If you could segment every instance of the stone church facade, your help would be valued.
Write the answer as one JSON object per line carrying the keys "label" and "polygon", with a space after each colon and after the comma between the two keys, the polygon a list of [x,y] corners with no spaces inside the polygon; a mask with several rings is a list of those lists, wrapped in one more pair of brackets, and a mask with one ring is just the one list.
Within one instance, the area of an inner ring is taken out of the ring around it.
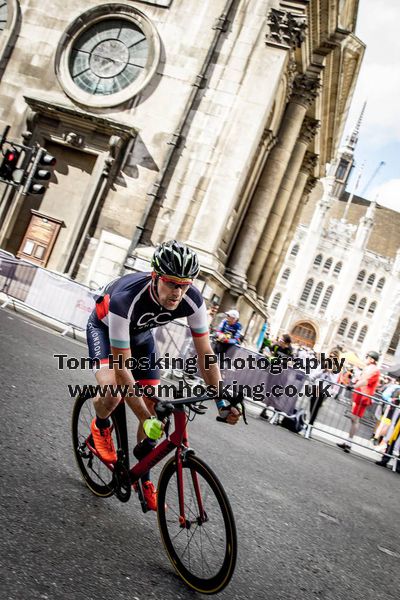
{"label": "stone church facade", "polygon": [[146,269],[155,244],[173,237],[187,242],[199,252],[202,267],[200,285],[207,300],[219,298],[224,306],[239,307],[244,325],[251,321],[255,331],[266,315],[265,299],[269,297],[307,198],[337,150],[363,56],[364,44],[354,35],[359,0],[127,0],[120,2],[57,0],[46,6],[37,0],[0,0],[0,128],[10,124],[10,139],[28,145],[38,143],[58,159],[55,171],[44,195],[22,196],[17,190],[0,183],[0,248],[96,287],[126,271]]}
{"label": "stone church facade", "polygon": [[289,332],[295,342],[322,350],[337,346],[353,351],[361,358],[371,349],[379,351],[387,364],[393,364],[393,356],[400,358],[400,213],[343,191],[354,163],[354,151],[358,135],[359,124],[331,166],[328,176],[319,184],[302,213],[299,226],[289,247],[276,284],[269,299],[271,317],[270,321],[273,334]]}

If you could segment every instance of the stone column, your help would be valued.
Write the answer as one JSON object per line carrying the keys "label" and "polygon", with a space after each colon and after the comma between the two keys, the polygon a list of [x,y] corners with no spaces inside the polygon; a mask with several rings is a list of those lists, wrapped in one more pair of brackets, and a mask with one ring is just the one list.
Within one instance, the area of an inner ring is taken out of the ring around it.
{"label": "stone column", "polygon": [[295,232],[298,225],[303,208],[307,202],[310,194],[318,180],[312,176],[309,177],[310,167],[317,158],[314,154],[306,155],[306,159],[296,181],[294,194],[292,198],[292,202],[288,205],[284,215],[284,219],[289,224],[288,228],[282,228],[278,233],[273,246],[265,264],[261,278],[258,285],[258,292],[261,297],[267,300],[273,289],[278,275]]}
{"label": "stone column", "polygon": [[307,148],[317,132],[320,123],[314,119],[306,117],[303,123],[299,138],[294,147],[293,152],[277,195],[265,226],[263,233],[252,260],[247,276],[249,286],[255,288],[256,284],[260,277],[280,226],[287,231],[290,226],[290,221],[285,220],[283,224],[282,219],[289,202],[292,202],[291,198]]}
{"label": "stone column", "polygon": [[242,287],[246,279],[246,274],[255,251],[259,242],[280,185],[287,167],[299,134],[307,110],[317,96],[320,85],[319,78],[314,75],[305,74],[296,76],[293,87],[293,91],[286,109],[279,132],[277,143],[271,152],[248,210],[229,260],[229,270],[232,281]]}

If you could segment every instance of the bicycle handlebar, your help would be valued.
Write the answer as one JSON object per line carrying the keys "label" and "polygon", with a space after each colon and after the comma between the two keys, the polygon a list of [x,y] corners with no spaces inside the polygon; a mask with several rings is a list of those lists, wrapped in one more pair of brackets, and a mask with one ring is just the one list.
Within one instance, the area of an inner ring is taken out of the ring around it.
{"label": "bicycle handlebar", "polygon": [[[165,418],[170,416],[176,407],[181,406],[189,406],[198,414],[204,414],[204,410],[198,410],[199,407],[192,406],[207,401],[214,400],[216,399],[204,394],[204,395],[185,398],[179,398],[171,400],[163,400],[159,399],[155,400],[155,411],[159,420],[163,420]],[[237,394],[227,399],[229,406],[236,407],[241,404],[243,417],[246,424],[247,424],[245,415],[244,400],[243,394]],[[226,419],[217,416],[217,421],[226,422]],[[206,409],[208,407],[202,407]]]}

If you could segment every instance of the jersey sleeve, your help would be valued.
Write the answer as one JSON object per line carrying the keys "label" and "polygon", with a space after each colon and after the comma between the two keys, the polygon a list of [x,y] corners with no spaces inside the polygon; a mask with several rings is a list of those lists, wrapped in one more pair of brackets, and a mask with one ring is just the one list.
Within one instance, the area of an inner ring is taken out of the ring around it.
{"label": "jersey sleeve", "polygon": [[130,349],[130,319],[129,317],[125,299],[123,294],[116,294],[111,297],[109,308],[109,328],[110,346],[120,349]]}
{"label": "jersey sleeve", "polygon": [[187,321],[191,331],[193,337],[200,337],[209,334],[208,317],[204,301],[204,299],[200,305],[201,306],[196,306],[193,313],[187,317]]}

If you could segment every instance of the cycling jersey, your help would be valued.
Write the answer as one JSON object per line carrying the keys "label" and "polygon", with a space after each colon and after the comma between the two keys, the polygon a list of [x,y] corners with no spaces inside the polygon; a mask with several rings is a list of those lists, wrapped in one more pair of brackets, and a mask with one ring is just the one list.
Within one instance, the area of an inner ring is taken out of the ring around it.
{"label": "cycling jersey", "polygon": [[159,304],[153,292],[152,285],[152,278],[150,273],[137,273],[126,275],[106,285],[97,299],[95,311],[98,319],[108,327],[111,346],[121,349],[131,349],[131,339],[135,336],[179,318],[186,317],[193,336],[202,336],[208,334],[208,324],[205,304],[200,292],[196,287],[191,285],[175,310],[167,310]]}

